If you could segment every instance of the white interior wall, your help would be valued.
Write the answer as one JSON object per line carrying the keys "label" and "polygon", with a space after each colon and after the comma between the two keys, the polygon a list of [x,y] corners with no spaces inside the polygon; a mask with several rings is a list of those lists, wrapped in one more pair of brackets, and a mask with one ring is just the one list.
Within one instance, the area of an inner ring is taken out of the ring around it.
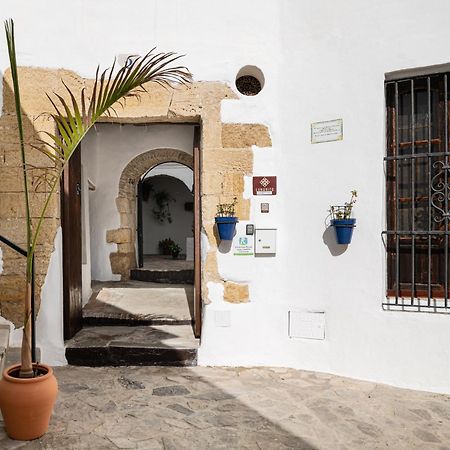
{"label": "white interior wall", "polygon": [[[249,365],[282,365],[340,374],[403,386],[450,393],[450,351],[446,345],[450,337],[450,317],[436,314],[385,312],[380,308],[384,295],[384,252],[380,235],[384,225],[383,164],[385,126],[383,81],[385,72],[448,62],[450,30],[447,21],[450,5],[439,0],[424,2],[417,0],[350,0],[343,2],[320,0],[261,2],[257,0],[218,2],[203,0],[187,4],[181,1],[138,0],[124,23],[120,6],[104,1],[75,0],[66,6],[55,0],[49,0],[45,9],[39,2],[7,0],[1,6],[2,17],[15,17],[19,64],[72,69],[85,76],[92,76],[98,63],[107,66],[115,55],[126,52],[141,53],[156,44],[163,50],[175,50],[188,54],[184,61],[198,80],[221,80],[232,83],[239,68],[250,63],[263,69],[266,86],[257,97],[222,102],[222,119],[231,122],[263,122],[270,127],[274,148],[254,150],[255,175],[278,175],[279,195],[270,200],[272,213],[263,218],[257,213],[259,198],[252,198],[254,224],[278,227],[278,252],[276,258],[233,257],[230,253],[218,255],[221,275],[250,283],[251,302],[234,306],[223,302],[221,286],[210,283],[209,290],[213,302],[204,309],[203,337],[199,357],[200,364]],[[352,244],[341,256],[333,256],[324,240],[324,221],[329,204],[342,202],[354,187],[361,193],[355,211],[357,226]],[[287,320],[290,309],[326,311],[326,338],[322,341],[288,338]],[[334,118],[344,119],[344,141],[310,145],[310,123]],[[99,208],[113,227],[118,225],[111,211],[101,209],[112,201],[116,193],[108,192],[93,200],[90,208]],[[214,318],[218,310],[230,313],[231,327],[217,327]],[[92,265],[100,280],[111,276],[103,266],[109,247],[101,259]],[[120,152],[102,169],[106,174],[123,164]],[[104,243],[104,231],[91,224],[92,239]],[[7,67],[5,44],[1,42],[0,71]],[[64,16],[75,8],[79,12],[68,23]],[[106,187],[109,179],[97,178],[98,185]],[[91,41],[94,34],[109,37]],[[115,139],[103,133],[100,140]],[[246,193],[251,195],[249,178]]]}
{"label": "white interior wall", "polygon": [[91,258],[91,273],[92,279],[102,281],[118,279],[117,275],[112,275],[109,257],[109,253],[117,251],[116,244],[106,244],[106,231],[120,227],[120,220],[115,201],[117,197],[119,181],[122,171],[133,158],[140,154],[153,149],[162,148],[173,148],[192,154],[193,132],[193,125],[138,125],[99,124],[89,132],[82,145],[82,161],[86,171],[86,183],[90,180],[95,186],[95,191],[89,191]]}
{"label": "white interior wall", "polygon": [[162,175],[166,175],[174,177],[180,179],[187,187],[191,192],[193,188],[193,170],[190,168],[179,163],[174,163],[170,162],[168,163],[164,163],[157,166],[146,175],[146,179],[151,176]]}
{"label": "white interior wall", "polygon": [[[162,191],[166,191],[170,196],[169,207],[172,221],[169,223],[166,219],[162,223],[154,216],[153,209],[158,208],[153,197],[149,196],[148,200],[143,202],[143,240],[144,254],[159,254],[159,241],[168,238],[170,238],[181,247],[181,254],[186,254],[186,237],[193,237],[193,222],[194,218],[193,211],[185,211],[185,202],[193,202],[193,195],[188,189],[185,183],[179,179],[168,175],[173,171],[166,169],[167,174],[154,175],[152,170],[147,178],[152,184],[155,192]],[[192,170],[184,166],[179,165],[187,170],[177,171],[183,173],[189,170],[192,175]],[[185,178],[190,179],[186,175]]]}
{"label": "white interior wall", "polygon": [[91,284],[91,251],[90,228],[89,190],[89,183],[85,168],[82,164],[81,171],[81,182],[82,186],[81,197],[81,209],[82,213],[81,216],[82,238],[82,302],[84,306],[87,303],[92,293]]}

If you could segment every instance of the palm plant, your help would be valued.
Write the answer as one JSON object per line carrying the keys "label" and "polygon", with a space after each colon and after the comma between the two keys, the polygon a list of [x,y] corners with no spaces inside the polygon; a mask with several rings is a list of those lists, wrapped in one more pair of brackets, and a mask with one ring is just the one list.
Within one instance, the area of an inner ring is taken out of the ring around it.
{"label": "palm plant", "polygon": [[34,377],[31,349],[31,306],[32,284],[32,263],[46,211],[52,197],[56,192],[63,171],[80,143],[95,123],[103,116],[115,113],[114,106],[119,105],[123,106],[126,98],[139,96],[146,91],[144,84],[154,82],[166,87],[174,83],[188,84],[193,78],[186,67],[173,65],[181,56],[174,53],[155,53],[155,48],[144,56],[130,59],[124,67],[116,69],[115,60],[112,67],[101,72],[97,69],[92,91],[88,97],[84,88],[78,99],[70,88],[62,81],[68,94],[68,101],[63,97],[55,93],[47,96],[53,108],[51,115],[54,121],[56,130],[54,134],[46,132],[48,140],[40,142],[41,146],[32,146],[46,156],[51,162],[50,169],[40,176],[35,185],[46,183],[46,197],[36,223],[31,220],[29,196],[30,186],[29,173],[30,167],[27,165],[20,97],[19,80],[16,59],[13,21],[10,19],[5,23],[5,27],[14,93],[22,166],[26,220],[26,243],[27,247],[26,282],[23,335],[21,353],[21,366],[19,377],[26,378]]}

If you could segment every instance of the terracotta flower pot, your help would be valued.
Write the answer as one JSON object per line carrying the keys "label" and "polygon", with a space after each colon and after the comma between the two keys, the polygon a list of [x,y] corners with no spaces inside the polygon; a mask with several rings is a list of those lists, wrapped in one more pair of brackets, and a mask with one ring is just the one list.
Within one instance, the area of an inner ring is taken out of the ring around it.
{"label": "terracotta flower pot", "polygon": [[41,364],[34,364],[33,367],[38,370],[41,375],[34,378],[18,378],[12,375],[17,374],[21,365],[10,366],[3,371],[3,377],[0,381],[0,406],[4,420],[7,434],[10,438],[18,440],[30,440],[35,439],[41,436],[47,431],[54,404],[57,396],[58,389],[57,382],[51,367]]}

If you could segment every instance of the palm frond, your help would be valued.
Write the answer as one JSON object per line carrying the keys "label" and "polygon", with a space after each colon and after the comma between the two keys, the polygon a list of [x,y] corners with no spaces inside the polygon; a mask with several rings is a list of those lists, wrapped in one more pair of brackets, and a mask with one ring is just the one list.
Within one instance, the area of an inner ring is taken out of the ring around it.
{"label": "palm frond", "polygon": [[87,132],[102,115],[118,114],[113,106],[117,104],[123,106],[122,102],[131,97],[138,97],[146,91],[144,84],[153,82],[166,86],[176,83],[186,84],[191,82],[192,78],[191,74],[186,67],[172,65],[183,55],[177,55],[173,52],[165,53],[155,53],[153,49],[144,56],[133,59],[131,63],[121,68],[115,74],[116,60],[111,67],[102,72],[97,68],[90,99],[86,99],[85,88],[81,92],[79,101],[72,90],[63,82],[70,100],[66,99],[60,94],[47,95],[52,105],[54,110],[51,116],[55,122],[59,136],[46,133],[52,142],[48,146],[67,162]]}
{"label": "palm frond", "polygon": [[[134,58],[131,63],[121,68],[116,72],[116,63],[115,59],[110,68],[102,72],[97,68],[90,98],[87,97],[85,88],[82,89],[78,99],[68,85],[62,81],[68,95],[68,99],[57,93],[47,96],[53,108],[53,112],[49,114],[54,121],[57,130],[55,134],[45,132],[49,141],[39,141],[44,147],[34,147],[47,156],[55,165],[61,174],[77,147],[90,129],[100,117],[106,115],[111,117],[111,113],[117,114],[115,108],[116,104],[123,107],[127,98],[135,98],[146,92],[145,84],[153,82],[163,86],[168,87],[174,83],[186,85],[192,81],[192,75],[186,67],[174,64],[184,55],[177,55],[173,52],[163,53],[155,53],[153,49],[143,57]],[[35,247],[40,228],[42,224],[46,206],[45,205],[33,235],[32,247]],[[51,193],[55,191],[58,179],[56,177],[50,188]]]}

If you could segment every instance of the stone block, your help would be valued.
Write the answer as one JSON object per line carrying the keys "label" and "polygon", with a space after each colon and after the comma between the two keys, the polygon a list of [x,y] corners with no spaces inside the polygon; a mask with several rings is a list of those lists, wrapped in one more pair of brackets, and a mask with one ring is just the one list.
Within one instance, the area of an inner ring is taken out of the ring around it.
{"label": "stone block", "polygon": [[219,282],[222,281],[218,271],[217,257],[217,253],[215,250],[207,253],[205,261],[203,265],[202,275],[206,282],[212,281]]}
{"label": "stone block", "polygon": [[0,162],[0,194],[8,192],[23,192],[23,183],[22,172],[21,168],[17,167],[10,167],[2,166]]}
{"label": "stone block", "polygon": [[241,195],[244,190],[244,177],[242,173],[236,172],[227,172],[223,175],[222,182],[222,188],[221,193],[227,195],[237,195],[235,196]]}
{"label": "stone block", "polygon": [[[25,209],[25,201],[23,192],[17,193],[1,193],[0,212],[0,219],[26,218]],[[41,215],[44,204],[49,194],[43,193],[36,193],[30,192],[29,197],[30,211],[31,217],[37,218]],[[59,218],[59,202],[56,194],[54,194],[50,200],[46,211],[45,212],[44,217],[49,218]]]}
{"label": "stone block", "polygon": [[25,291],[26,281],[25,275],[16,274],[8,275],[4,275],[0,276],[0,302],[6,301],[16,301],[23,300]]}
{"label": "stone block", "polygon": [[120,228],[118,229],[108,230],[106,233],[106,242],[111,243],[123,244],[124,243],[130,243],[131,241],[131,229],[127,228]]}
{"label": "stone block", "polygon": [[120,213],[129,213],[132,211],[129,198],[123,197],[119,197],[117,198],[116,199],[116,205],[119,212]]}
{"label": "stone block", "polygon": [[203,224],[209,221],[213,221],[217,211],[217,206],[219,202],[219,197],[216,195],[202,195],[201,200],[202,220]]}
{"label": "stone block", "polygon": [[203,171],[206,173],[225,173],[230,171],[235,172],[239,172],[243,175],[250,175],[253,171],[253,151],[249,148],[232,148],[227,149],[213,149],[203,154]]}
{"label": "stone block", "polygon": [[0,298],[0,316],[6,319],[11,321],[17,328],[23,325],[23,305],[24,295],[22,292],[17,299],[13,299],[7,300]]}
{"label": "stone block", "polygon": [[110,259],[112,271],[113,274],[118,274],[122,275],[122,279],[128,279],[130,274],[130,269],[135,266],[136,262],[135,260],[135,256],[134,252],[125,253],[121,253],[117,252],[117,253],[110,253]]}
{"label": "stone block", "polygon": [[227,281],[224,284],[224,300],[231,303],[245,303],[249,301],[249,288],[247,284],[233,283],[235,282]]}
{"label": "stone block", "polygon": [[224,124],[222,128],[222,146],[225,148],[250,147],[254,145],[260,147],[271,147],[272,145],[269,131],[267,126],[260,124]]}

